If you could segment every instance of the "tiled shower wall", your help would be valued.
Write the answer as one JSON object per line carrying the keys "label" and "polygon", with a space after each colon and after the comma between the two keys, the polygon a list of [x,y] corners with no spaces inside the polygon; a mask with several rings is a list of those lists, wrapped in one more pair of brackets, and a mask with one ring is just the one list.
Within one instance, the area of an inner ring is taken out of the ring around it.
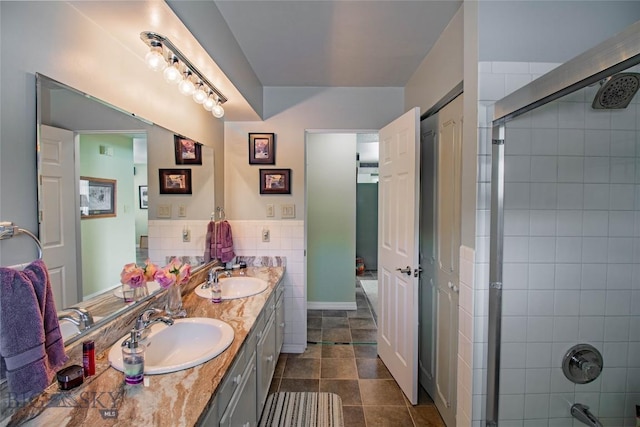
{"label": "tiled shower wall", "polygon": [[[635,405],[640,403],[640,247],[640,110],[637,99],[624,111],[593,111],[590,106],[598,86],[584,89],[533,111],[508,123],[505,138],[505,185],[503,311],[500,386],[500,426],[575,426],[569,410],[572,403],[585,403],[605,426],[635,426]],[[577,386],[565,378],[561,369],[562,359],[567,350],[577,343],[591,343],[602,353],[605,367],[600,377],[592,383]],[[478,227],[479,233],[478,259],[488,260],[488,236],[490,161],[490,102],[487,102],[485,128],[481,130]],[[500,90],[499,86],[513,80],[507,77],[518,70],[525,71],[524,64],[492,64],[481,64],[481,85],[487,95]],[[476,290],[477,303],[482,304],[484,330],[486,326],[488,266],[484,263],[480,290]],[[484,372],[475,377],[484,382]]]}
{"label": "tiled shower wall", "polygon": [[[303,352],[306,346],[306,294],[304,274],[304,222],[297,220],[275,221],[239,221],[229,220],[232,230],[235,255],[252,256],[281,256],[286,258],[286,271],[283,279],[285,284],[285,335],[283,351],[294,353]],[[163,266],[167,256],[203,256],[208,220],[149,220],[149,235],[150,259]],[[191,242],[182,242],[182,232],[185,227],[190,230]],[[261,237],[263,228],[270,231],[270,242],[262,242]]]}

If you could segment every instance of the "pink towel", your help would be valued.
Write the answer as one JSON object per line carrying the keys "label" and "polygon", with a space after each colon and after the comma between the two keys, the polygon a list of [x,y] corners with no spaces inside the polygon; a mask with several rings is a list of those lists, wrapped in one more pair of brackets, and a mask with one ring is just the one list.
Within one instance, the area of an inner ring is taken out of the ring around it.
{"label": "pink towel", "polygon": [[28,265],[23,271],[0,267],[0,354],[2,368],[6,368],[6,377],[10,391],[24,396],[38,394],[48,386],[56,372],[67,360],[48,274],[45,264],[40,259]]}
{"label": "pink towel", "polygon": [[232,260],[235,256],[233,249],[233,241],[231,227],[228,221],[224,220],[216,224],[216,248],[215,252],[217,257],[223,262],[228,262]]}

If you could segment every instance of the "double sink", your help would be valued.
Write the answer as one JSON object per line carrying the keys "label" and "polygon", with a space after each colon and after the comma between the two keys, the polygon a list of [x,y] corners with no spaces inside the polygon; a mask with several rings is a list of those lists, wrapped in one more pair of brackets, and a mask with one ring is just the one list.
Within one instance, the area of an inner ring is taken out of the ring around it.
{"label": "double sink", "polygon": [[[160,322],[152,324],[149,328],[149,333],[144,342],[146,349],[144,374],[160,374],[173,372],[199,365],[217,356],[226,350],[234,340],[234,330],[229,324],[217,319],[201,317],[192,318],[175,319],[173,325],[168,326]],[[242,276],[221,279],[222,299],[227,300],[247,297],[258,294],[267,289],[268,283],[260,278]],[[130,336],[128,334],[113,345],[109,352],[109,361],[114,368],[120,371],[125,371],[122,359],[122,343]],[[211,290],[203,287],[204,283],[196,287],[196,295],[205,298],[211,298]]]}

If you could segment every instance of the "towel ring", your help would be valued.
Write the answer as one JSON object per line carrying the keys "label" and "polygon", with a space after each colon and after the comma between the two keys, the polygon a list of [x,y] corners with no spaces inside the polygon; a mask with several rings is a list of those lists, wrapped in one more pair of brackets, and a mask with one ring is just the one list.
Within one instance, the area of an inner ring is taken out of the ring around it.
{"label": "towel ring", "polygon": [[25,234],[33,239],[37,246],[38,250],[38,259],[42,259],[42,245],[38,238],[31,232],[25,229],[20,228],[16,226],[11,222],[0,222],[0,240],[8,239],[13,237],[19,234]]}

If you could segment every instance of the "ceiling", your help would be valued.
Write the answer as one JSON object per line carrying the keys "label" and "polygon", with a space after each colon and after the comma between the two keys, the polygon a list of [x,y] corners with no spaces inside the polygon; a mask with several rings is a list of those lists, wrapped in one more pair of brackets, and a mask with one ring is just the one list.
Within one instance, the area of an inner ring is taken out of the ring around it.
{"label": "ceiling", "polygon": [[[460,0],[378,0],[374,1],[352,0],[301,0],[295,1],[275,0],[217,0],[216,4],[258,78],[264,86],[404,87],[461,5]],[[202,20],[190,19],[188,10],[182,9],[181,19],[191,30],[193,25],[202,25]],[[199,40],[207,51],[209,40]]]}

